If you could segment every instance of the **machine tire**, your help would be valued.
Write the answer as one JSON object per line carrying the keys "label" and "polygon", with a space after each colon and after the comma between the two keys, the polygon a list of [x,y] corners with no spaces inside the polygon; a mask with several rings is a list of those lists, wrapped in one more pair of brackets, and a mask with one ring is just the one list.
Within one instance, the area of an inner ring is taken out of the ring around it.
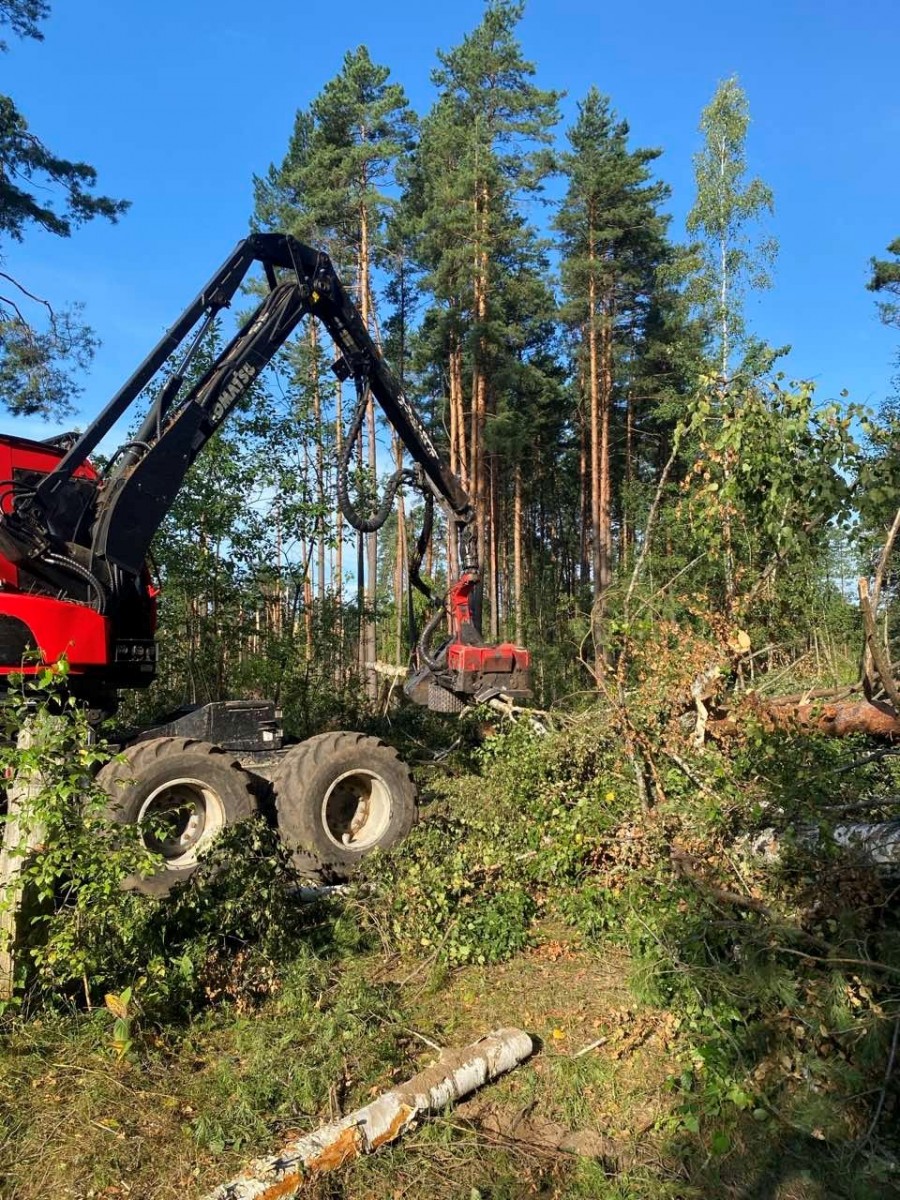
{"label": "machine tire", "polygon": [[170,840],[147,841],[150,847],[163,853],[167,864],[153,876],[130,876],[123,882],[125,887],[156,897],[166,896],[175,885],[188,879],[198,869],[198,855],[222,829],[251,817],[257,808],[250,777],[221,747],[188,738],[162,737],[130,745],[119,758],[103,766],[96,780],[112,799],[107,813],[112,821],[124,824],[139,823],[152,807],[157,814],[194,807],[185,820],[182,832]]}
{"label": "machine tire", "polygon": [[372,849],[387,849],[407,836],[417,816],[416,788],[408,768],[394,749],[378,739],[354,732],[336,732],[317,735],[288,750],[273,783],[278,824],[282,840],[293,855],[294,864],[300,872],[329,882],[348,878]]}

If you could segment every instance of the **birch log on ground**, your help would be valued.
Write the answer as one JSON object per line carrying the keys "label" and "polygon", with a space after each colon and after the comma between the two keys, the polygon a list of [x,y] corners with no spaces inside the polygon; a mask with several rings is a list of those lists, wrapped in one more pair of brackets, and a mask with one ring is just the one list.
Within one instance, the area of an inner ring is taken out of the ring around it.
{"label": "birch log on ground", "polygon": [[[9,1000],[13,994],[15,983],[15,947],[23,889],[22,872],[29,855],[40,843],[43,835],[41,827],[31,811],[31,803],[41,792],[44,783],[40,773],[27,768],[18,771],[10,781],[7,790],[7,804],[0,855],[0,1000]],[[55,719],[43,713],[39,718],[27,721],[20,730],[17,739],[17,749],[23,753],[39,746],[46,729],[45,723]]]}
{"label": "birch log on ground", "polygon": [[205,1200],[291,1200],[310,1176],[333,1170],[355,1156],[370,1153],[395,1139],[421,1119],[440,1110],[523,1062],[534,1051],[530,1035],[518,1029],[499,1029],[466,1047],[442,1051],[438,1063],[349,1115],[288,1143],[276,1156],[255,1161],[239,1176],[209,1193]]}

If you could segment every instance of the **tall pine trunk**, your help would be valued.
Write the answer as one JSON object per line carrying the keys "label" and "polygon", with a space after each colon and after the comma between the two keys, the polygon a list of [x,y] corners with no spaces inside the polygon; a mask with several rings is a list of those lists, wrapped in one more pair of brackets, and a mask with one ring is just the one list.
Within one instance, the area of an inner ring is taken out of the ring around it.
{"label": "tall pine trunk", "polygon": [[[366,693],[372,699],[376,699],[378,694],[378,678],[374,670],[366,665],[377,660],[377,626],[376,609],[377,587],[377,534],[373,532],[365,537],[366,555],[364,598],[365,618],[360,640],[360,661],[361,673],[366,683]],[[367,206],[363,203],[360,207],[360,234],[359,279],[360,311],[363,324],[369,329],[371,312],[369,226]],[[366,424],[368,436],[368,469],[372,485],[377,488],[377,452],[374,401],[370,395],[366,413]]]}
{"label": "tall pine trunk", "polygon": [[[340,689],[344,684],[344,639],[345,625],[344,621],[343,564],[343,515],[339,506],[336,511],[335,526],[334,576],[332,582],[336,610],[335,633],[339,650],[336,662],[336,683]],[[338,380],[335,396],[335,430],[337,461],[340,462],[343,451],[343,422],[342,385]]]}
{"label": "tall pine trunk", "polygon": [[592,559],[594,591],[592,613],[592,631],[594,647],[594,670],[598,684],[605,671],[604,640],[605,595],[603,584],[603,540],[601,479],[602,475],[601,454],[602,425],[597,317],[597,286],[594,274],[595,251],[592,232],[590,242],[588,334],[589,344],[590,447]]}
{"label": "tall pine trunk", "polygon": [[601,536],[601,563],[600,586],[605,598],[612,581],[612,559],[613,543],[611,489],[611,452],[610,431],[613,400],[613,344],[614,298],[609,294],[605,299],[602,344],[602,369],[600,393],[601,397],[600,506]]}
{"label": "tall pine trunk", "polygon": [[[488,290],[488,258],[486,240],[488,197],[486,186],[478,182],[474,202],[475,244],[474,281],[474,316],[477,334],[473,368],[469,480],[476,511],[476,532],[478,559],[483,568],[487,547],[490,539],[484,437],[487,415],[487,380],[485,368],[487,355],[487,345],[483,330],[487,314]],[[492,601],[490,621],[493,630],[496,618]],[[493,602],[493,579],[489,579],[489,592]]]}
{"label": "tall pine trunk", "polygon": [[318,357],[318,338],[315,320],[310,320],[308,324],[311,361],[314,421],[316,444],[316,491],[318,510],[316,525],[316,590],[319,606],[323,605],[325,596],[326,544],[326,534],[325,519],[326,503],[324,449],[324,429],[322,421],[322,404]]}
{"label": "tall pine trunk", "polygon": [[579,441],[579,508],[578,583],[582,588],[586,588],[590,579],[591,568],[589,547],[592,515],[591,500],[590,443],[589,431],[590,425],[590,414],[585,412],[585,398],[589,392],[588,383],[585,372],[584,356],[582,352],[579,356],[578,402],[576,415]]}
{"label": "tall pine trunk", "polygon": [[[401,666],[405,658],[403,640],[403,618],[406,587],[406,526],[404,500],[402,492],[398,492],[397,501],[397,533],[394,583],[395,605],[396,664]],[[402,443],[398,437],[393,437],[396,469],[402,471],[404,458]]]}
{"label": "tall pine trunk", "polygon": [[499,641],[500,609],[499,541],[497,460],[494,454],[485,463],[488,476],[489,505],[488,520],[489,553],[488,576],[490,599],[490,637],[493,642]]}
{"label": "tall pine trunk", "polygon": [[523,492],[521,463],[516,462],[514,477],[513,545],[513,591],[514,635],[517,646],[524,643],[523,601]]}

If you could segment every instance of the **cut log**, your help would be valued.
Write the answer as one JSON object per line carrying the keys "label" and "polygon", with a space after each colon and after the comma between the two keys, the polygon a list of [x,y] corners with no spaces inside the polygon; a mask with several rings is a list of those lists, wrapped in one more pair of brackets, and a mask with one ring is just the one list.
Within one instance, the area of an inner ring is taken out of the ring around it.
{"label": "cut log", "polygon": [[[768,700],[747,696],[747,710],[771,725],[785,730],[812,731],[838,737],[860,733],[878,740],[891,741],[900,739],[900,717],[890,704],[863,700],[846,700],[814,703],[792,700],[784,701],[774,698]],[[739,731],[742,717],[740,709],[734,708],[724,716],[708,720],[708,732],[715,737],[730,737]]]}
{"label": "cut log", "polygon": [[500,1029],[466,1047],[443,1051],[437,1064],[343,1118],[288,1143],[277,1156],[253,1162],[241,1175],[210,1192],[205,1200],[292,1200],[309,1176],[333,1170],[357,1155],[370,1153],[401,1135],[420,1119],[438,1111],[523,1062],[534,1050],[530,1035],[518,1029]]}
{"label": "cut log", "polygon": [[778,725],[786,727],[793,725],[839,737],[859,733],[878,738],[892,740],[900,735],[900,717],[891,705],[863,700],[841,702],[796,704],[779,704],[775,701],[769,703],[764,710]]}

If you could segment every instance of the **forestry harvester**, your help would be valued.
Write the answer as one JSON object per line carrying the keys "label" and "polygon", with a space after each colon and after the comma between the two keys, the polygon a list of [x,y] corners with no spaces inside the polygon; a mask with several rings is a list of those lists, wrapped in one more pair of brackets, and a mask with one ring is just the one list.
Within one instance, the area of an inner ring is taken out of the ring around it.
{"label": "forestry harvester", "polygon": [[[115,712],[118,692],[151,684],[157,669],[157,591],[148,562],[150,545],[196,458],[305,315],[319,319],[337,350],[334,373],[355,384],[357,404],[344,441],[338,473],[338,504],[355,529],[371,533],[383,524],[400,485],[418,488],[424,499],[425,523],[410,565],[410,584],[426,595],[435,610],[416,643],[406,691],[411,700],[445,713],[498,696],[516,699],[529,695],[529,655],[513,644],[486,645],[480,634],[477,602],[479,579],[472,500],[440,457],[423,423],[388,368],[327,256],[283,234],[258,234],[245,238],[84,433],[43,441],[0,435],[0,679],[67,659],[67,688],[100,719]],[[98,777],[111,795],[111,816],[122,822],[147,822],[147,841],[163,856],[164,869],[134,885],[151,894],[162,894],[196,868],[199,851],[224,827],[249,816],[264,795],[272,795],[281,835],[304,867],[344,875],[371,849],[389,846],[405,835],[414,820],[416,800],[410,773],[394,751],[376,739],[351,732],[328,733],[285,747],[280,713],[273,701],[230,700],[181,711],[135,736]],[[350,500],[348,478],[350,459],[370,397],[374,397],[414,464],[391,478],[377,512],[364,516]],[[249,270],[260,263],[268,289],[255,311],[199,378],[189,370],[217,315],[228,307]],[[444,601],[434,597],[418,571],[430,534],[435,499],[442,505],[455,536],[461,572]],[[117,450],[102,471],[88,457],[159,373],[165,376],[136,435]],[[449,636],[438,648],[432,646],[448,607]]]}

